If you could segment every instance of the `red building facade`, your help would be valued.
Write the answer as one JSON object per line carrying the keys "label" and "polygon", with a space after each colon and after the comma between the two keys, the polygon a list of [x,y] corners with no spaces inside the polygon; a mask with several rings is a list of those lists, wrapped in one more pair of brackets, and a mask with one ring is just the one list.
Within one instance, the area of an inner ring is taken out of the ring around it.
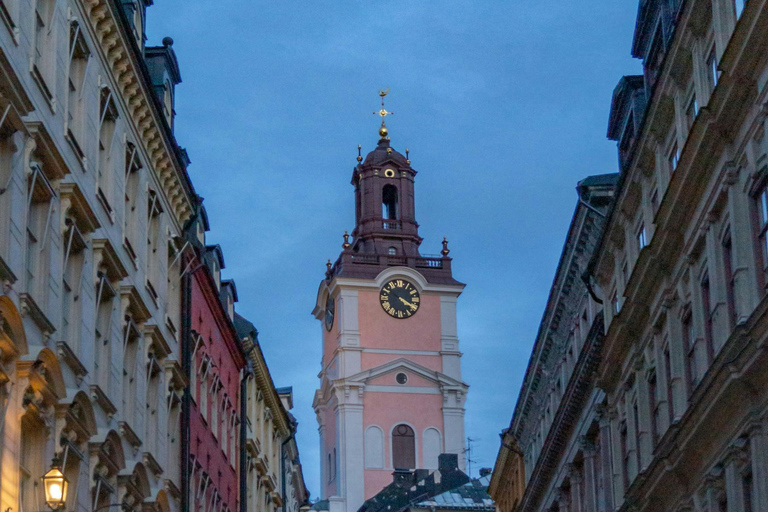
{"label": "red building facade", "polygon": [[208,227],[203,208],[188,239],[194,250],[194,257],[187,262],[189,305],[185,313],[189,314],[189,358],[190,397],[187,409],[188,418],[187,445],[189,466],[186,476],[187,503],[190,510],[205,512],[213,511],[234,512],[239,510],[240,412],[240,384],[246,361],[233,323],[234,307],[237,297],[234,281],[221,281],[220,273],[224,265],[223,256],[219,246],[205,246],[204,234]]}

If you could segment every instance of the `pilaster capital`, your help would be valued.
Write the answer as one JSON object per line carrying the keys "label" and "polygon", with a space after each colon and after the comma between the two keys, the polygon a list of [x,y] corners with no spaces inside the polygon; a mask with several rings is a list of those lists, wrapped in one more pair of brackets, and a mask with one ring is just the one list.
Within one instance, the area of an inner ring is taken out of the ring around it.
{"label": "pilaster capital", "polygon": [[583,468],[580,464],[570,463],[567,466],[567,470],[570,481],[574,484],[580,484],[582,480],[583,476]]}
{"label": "pilaster capital", "polygon": [[595,444],[592,439],[586,436],[580,436],[579,439],[579,444],[584,454],[584,458],[590,458],[594,457],[596,453],[596,449]]}

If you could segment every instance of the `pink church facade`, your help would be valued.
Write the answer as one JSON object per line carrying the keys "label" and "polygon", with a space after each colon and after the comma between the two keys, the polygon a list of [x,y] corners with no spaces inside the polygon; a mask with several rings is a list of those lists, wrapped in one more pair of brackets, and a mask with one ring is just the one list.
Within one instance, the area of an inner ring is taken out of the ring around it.
{"label": "pink church facade", "polygon": [[353,512],[391,481],[395,469],[436,469],[440,453],[458,453],[462,470],[464,466],[464,405],[468,387],[462,380],[455,307],[464,285],[453,279],[446,244],[441,257],[425,258],[418,251],[420,241],[414,216],[413,171],[409,160],[391,148],[385,131],[376,149],[354,169],[352,181],[356,191],[356,227],[335,265],[331,265],[319,287],[314,314],[322,323],[323,343],[320,384],[313,403],[319,424],[321,459],[321,498],[329,500],[330,512]]}

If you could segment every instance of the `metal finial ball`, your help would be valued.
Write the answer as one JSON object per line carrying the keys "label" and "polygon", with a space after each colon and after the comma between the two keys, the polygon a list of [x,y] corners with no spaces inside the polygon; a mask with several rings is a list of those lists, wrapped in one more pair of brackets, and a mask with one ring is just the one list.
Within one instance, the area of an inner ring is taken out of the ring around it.
{"label": "metal finial ball", "polygon": [[381,126],[380,130],[379,131],[380,136],[383,138],[387,137],[388,133],[388,128],[387,130],[386,126]]}
{"label": "metal finial ball", "polygon": [[163,38],[162,42],[163,46],[168,47],[173,46],[174,42],[174,41],[171,37],[167,36]]}

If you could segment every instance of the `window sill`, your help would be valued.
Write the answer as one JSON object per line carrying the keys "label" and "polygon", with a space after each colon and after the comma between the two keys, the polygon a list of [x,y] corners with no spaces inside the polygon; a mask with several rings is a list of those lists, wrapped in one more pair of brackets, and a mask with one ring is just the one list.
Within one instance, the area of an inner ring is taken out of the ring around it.
{"label": "window sill", "polygon": [[108,201],[105,194],[101,188],[102,187],[97,187],[97,199],[99,203],[104,210],[107,214],[111,224],[114,224],[114,211]]}
{"label": "window sill", "polygon": [[73,132],[68,127],[65,137],[70,146],[73,150],[81,166],[81,170],[86,173],[86,158],[84,153],[80,145],[77,141],[77,138]]}
{"label": "window sill", "polygon": [[14,43],[17,47],[19,44],[19,30],[12,18],[5,4],[5,0],[0,0],[0,17],[11,35]]}

